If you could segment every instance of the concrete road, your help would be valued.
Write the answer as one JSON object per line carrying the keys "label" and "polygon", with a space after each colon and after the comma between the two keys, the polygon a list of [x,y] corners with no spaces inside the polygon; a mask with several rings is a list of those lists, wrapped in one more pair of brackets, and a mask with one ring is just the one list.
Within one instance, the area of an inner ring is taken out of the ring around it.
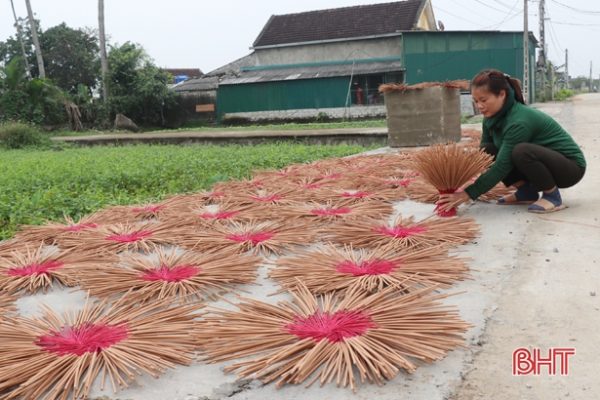
{"label": "concrete road", "polygon": [[[600,147],[596,130],[600,123],[600,95],[585,95],[571,102],[541,105],[542,109],[559,120],[584,148],[589,164],[587,175],[579,185],[562,193],[570,208],[559,213],[543,216],[529,214],[523,206],[501,206],[477,203],[461,210],[462,214],[474,217],[481,224],[482,238],[460,250],[461,254],[472,258],[473,279],[459,285],[450,291],[460,293],[447,301],[458,306],[463,318],[474,326],[468,333],[464,349],[456,350],[438,364],[422,366],[412,375],[402,373],[384,386],[362,385],[356,393],[333,386],[319,387],[288,386],[278,390],[272,385],[264,386],[255,381],[236,381],[235,376],[222,373],[223,364],[207,365],[200,363],[170,371],[160,379],[142,378],[139,384],[116,395],[96,391],[94,397],[108,399],[156,400],[254,400],[273,399],[306,400],[355,399],[359,400],[528,399],[544,400],[561,399],[591,400],[600,398],[600,386],[597,369],[600,364],[600,220]],[[549,376],[544,369],[541,376],[513,377],[511,365],[512,351],[520,347],[547,349],[551,347],[576,347],[576,355],[570,358],[570,376]],[[82,293],[53,292],[46,295],[25,298],[18,303],[23,314],[39,313],[39,302],[49,303],[63,310],[82,303]],[[265,265],[261,270],[260,286],[247,286],[253,297],[275,303],[280,297],[267,297],[277,289],[265,278],[269,266]],[[431,215],[432,206],[406,201],[397,204],[396,211],[421,217]]]}
{"label": "concrete road", "polygon": [[[481,340],[483,344],[473,362],[468,364],[465,380],[452,397],[460,400],[483,399],[538,399],[549,400],[568,399],[587,400],[600,399],[600,381],[597,376],[600,365],[600,141],[598,129],[600,125],[600,94],[577,96],[572,102],[539,105],[539,108],[557,119],[574,137],[584,150],[588,163],[586,175],[578,185],[564,192],[564,201],[571,207],[567,210],[545,216],[530,216],[525,230],[519,238],[510,242],[496,241],[502,252],[489,254],[489,261],[477,266],[483,270],[498,257],[503,260],[509,255],[516,255],[511,264],[511,271],[495,291],[497,309],[491,316]],[[574,347],[577,353],[570,359],[568,376],[549,376],[547,368],[542,368],[540,376],[513,376],[511,368],[511,352],[520,347],[542,349],[542,355],[548,356],[548,349],[554,347]],[[490,209],[489,213],[506,215],[506,220],[496,228],[499,232],[523,222],[504,210]]]}

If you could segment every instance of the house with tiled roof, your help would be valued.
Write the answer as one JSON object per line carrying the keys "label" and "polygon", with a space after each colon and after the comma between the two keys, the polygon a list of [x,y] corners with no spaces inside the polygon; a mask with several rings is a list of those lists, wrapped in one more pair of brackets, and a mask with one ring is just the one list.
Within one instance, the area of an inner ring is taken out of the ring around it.
{"label": "house with tiled roof", "polygon": [[[251,59],[235,74],[224,77],[219,86],[218,109],[227,114],[242,112],[260,112],[276,119],[278,113],[284,119],[291,115],[308,117],[312,114],[322,113],[322,109],[342,108],[353,105],[380,105],[376,113],[383,114],[382,99],[376,91],[381,83],[402,81],[404,69],[401,62],[401,42],[402,32],[415,30],[422,31],[436,30],[436,22],[430,0],[406,0],[395,2],[311,11],[291,14],[271,16],[251,47],[253,51]],[[245,103],[240,96],[250,96]]]}
{"label": "house with tiled roof", "polygon": [[[199,80],[178,86],[177,90],[182,91],[205,81],[217,86],[217,102],[216,109],[220,119],[276,120],[309,119],[326,115],[331,118],[362,118],[385,116],[385,108],[378,90],[380,84],[394,82],[419,83],[425,81],[441,81],[455,79],[469,79],[483,68],[499,68],[515,76],[522,76],[523,41],[521,32],[475,31],[439,31],[431,0],[405,0],[385,3],[337,8],[271,16],[252,44],[250,54],[207,74]],[[535,38],[531,36],[531,65],[535,65]]]}

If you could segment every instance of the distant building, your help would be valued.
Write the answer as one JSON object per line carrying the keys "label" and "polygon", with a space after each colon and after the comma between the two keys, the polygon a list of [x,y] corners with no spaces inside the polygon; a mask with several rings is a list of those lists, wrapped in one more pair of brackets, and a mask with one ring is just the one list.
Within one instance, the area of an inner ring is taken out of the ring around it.
{"label": "distant building", "polygon": [[220,81],[218,96],[218,111],[220,115],[253,112],[266,112],[265,119],[282,117],[316,115],[326,109],[329,115],[342,117],[350,105],[380,105],[379,110],[354,110],[354,114],[366,116],[385,113],[378,91],[379,85],[386,82],[395,82],[404,80],[404,68],[401,57],[402,32],[417,30],[436,30],[436,22],[430,0],[409,0],[397,2],[313,11],[271,17],[254,43],[252,57],[246,65],[241,66],[237,74],[226,76]]}
{"label": "distant building", "polygon": [[201,70],[197,68],[165,68],[164,70],[172,75],[173,79],[172,84],[176,84],[187,80],[201,77],[203,74]]}
{"label": "distant building", "polygon": [[[383,83],[396,82],[413,83],[471,78],[483,68],[498,68],[519,79],[523,74],[523,32],[477,31],[439,31],[432,7],[431,0],[407,0],[388,3],[313,11],[271,17],[253,44],[252,53],[205,75],[197,81],[190,81],[179,85],[176,90],[180,91],[204,82],[217,92],[216,110],[220,119],[277,120],[314,118],[326,115],[332,118],[349,118],[385,116],[385,109],[377,88]],[[536,38],[530,34],[531,76],[534,77]]]}

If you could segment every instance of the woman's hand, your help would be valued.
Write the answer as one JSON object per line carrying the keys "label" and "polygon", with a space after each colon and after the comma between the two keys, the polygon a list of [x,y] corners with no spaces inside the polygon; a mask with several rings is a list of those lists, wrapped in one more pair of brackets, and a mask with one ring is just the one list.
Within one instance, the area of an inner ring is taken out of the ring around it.
{"label": "woman's hand", "polygon": [[460,205],[469,201],[470,199],[469,195],[466,192],[463,191],[450,194],[441,194],[439,199],[437,203],[436,203],[441,211],[448,211]]}

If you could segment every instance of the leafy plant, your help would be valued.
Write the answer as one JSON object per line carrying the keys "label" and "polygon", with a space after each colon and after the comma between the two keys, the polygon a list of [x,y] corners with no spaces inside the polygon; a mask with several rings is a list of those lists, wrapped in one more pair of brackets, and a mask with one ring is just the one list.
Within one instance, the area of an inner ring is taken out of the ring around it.
{"label": "leafy plant", "polygon": [[9,122],[0,124],[0,144],[4,147],[11,149],[15,149],[33,146],[38,146],[49,143],[49,139],[42,134],[37,127],[30,124],[15,122]]}
{"label": "leafy plant", "polygon": [[563,101],[574,96],[574,92],[572,90],[566,89],[560,89],[555,95],[555,100],[559,101]]}
{"label": "leafy plant", "polygon": [[345,156],[366,150],[359,146],[314,146],[286,143],[255,146],[147,146],[80,148],[66,148],[61,151],[19,150],[0,150],[0,211],[0,239],[10,237],[20,224],[40,224],[47,220],[59,220],[65,214],[77,218],[111,204],[130,204],[159,200],[170,194],[198,191],[206,189],[218,181],[248,177],[254,169],[280,168],[293,163],[302,163],[333,156]]}

